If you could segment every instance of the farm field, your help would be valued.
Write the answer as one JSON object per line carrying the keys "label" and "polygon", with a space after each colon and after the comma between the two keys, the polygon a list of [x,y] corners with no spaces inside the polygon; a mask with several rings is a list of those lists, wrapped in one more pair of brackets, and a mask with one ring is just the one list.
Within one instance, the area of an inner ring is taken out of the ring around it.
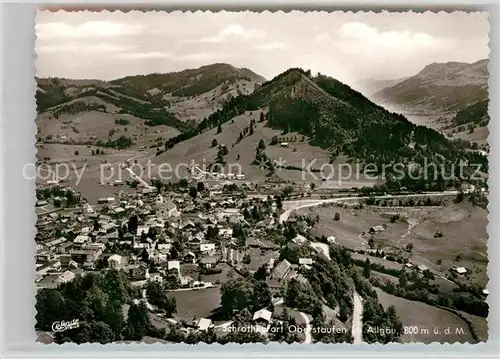
{"label": "farm field", "polygon": [[[393,305],[404,326],[413,327],[417,327],[418,334],[406,334],[401,336],[401,343],[417,342],[430,343],[436,341],[450,343],[459,342],[463,343],[467,342],[471,343],[475,342],[469,328],[467,323],[462,319],[456,315],[448,311],[419,302],[401,298],[385,293],[380,288],[375,288],[380,303],[386,308]],[[422,333],[422,329],[427,329],[429,333]],[[446,328],[449,328],[449,334],[445,334]],[[434,330],[438,331],[438,334],[434,334]]]}
{"label": "farm field", "polygon": [[[367,241],[371,237],[368,233],[369,228],[376,225],[386,225],[385,231],[373,234],[376,249],[379,245],[382,250],[402,250],[410,243],[414,246],[408,260],[416,266],[422,264],[434,271],[445,275],[450,268],[462,266],[466,268],[468,272],[461,280],[466,283],[477,284],[484,288],[488,284],[487,268],[488,260],[486,255],[488,235],[486,229],[488,222],[488,211],[465,201],[457,204],[453,203],[440,208],[436,207],[408,208],[397,210],[401,217],[395,223],[391,223],[389,215],[365,207],[360,210],[331,205],[302,209],[297,212],[314,217],[319,214],[319,222],[315,224],[311,232],[312,236],[336,236],[336,242],[345,247],[352,249],[368,249]],[[370,261],[379,263],[389,268],[400,269],[400,264],[382,259],[370,257]],[[333,220],[335,212],[340,212],[340,221]],[[436,232],[441,232],[444,236],[435,239]],[[355,254],[360,259],[364,260],[367,256]],[[442,280],[443,287],[451,287],[447,284]],[[453,287],[445,290],[452,291]]]}
{"label": "farm field", "polygon": [[[50,157],[49,165],[40,165],[40,172],[42,179],[49,180],[53,179],[54,173],[51,177],[44,168],[49,168],[56,172],[56,163],[68,164],[70,171],[69,180],[62,184],[70,186],[83,194],[82,195],[91,204],[95,204],[98,198],[105,197],[115,197],[121,189],[126,193],[136,191],[126,186],[118,187],[106,184],[101,186],[101,166],[103,166],[103,179],[109,178],[110,183],[118,179],[125,180],[129,178],[129,174],[125,170],[120,168],[121,164],[132,158],[143,157],[148,153],[135,150],[117,150],[109,148],[104,149],[105,155],[91,155],[92,148],[82,145],[45,144],[38,149],[37,158],[42,159],[45,157]],[[77,183],[77,173],[80,173],[84,167],[83,174],[79,183]],[[59,175],[64,177],[65,173],[62,167]],[[115,173],[112,175],[111,169],[108,172],[108,168],[113,168]],[[74,153],[78,153],[77,157]],[[45,182],[41,180],[37,182]]]}
{"label": "farm field", "polygon": [[[337,243],[348,248],[362,248],[366,249],[369,247],[363,243],[369,239],[368,231],[370,227],[384,224],[388,225],[384,233],[377,233],[374,237],[376,246],[380,244],[383,247],[387,244],[396,242],[408,229],[408,225],[400,220],[395,223],[390,223],[390,219],[382,217],[379,213],[365,209],[359,210],[351,208],[345,208],[335,205],[327,205],[310,208],[302,209],[298,213],[309,214],[314,217],[319,214],[319,222],[315,224],[311,232],[312,236],[335,236]],[[333,219],[336,212],[340,212],[340,220],[336,221]],[[359,236],[365,231],[365,236]]]}
{"label": "farm field", "polygon": [[473,133],[471,134],[467,131],[460,132],[452,134],[453,137],[456,138],[473,142],[477,142],[479,146],[480,145],[488,145],[489,130],[487,126],[481,126],[483,127],[479,127],[475,128]]}
{"label": "farm field", "polygon": [[[470,281],[484,287],[488,284],[487,268],[488,260],[486,256],[487,250],[487,242],[489,237],[486,229],[488,224],[488,210],[475,206],[471,202],[466,201],[458,204],[453,204],[430,214],[413,228],[410,234],[401,242],[403,246],[411,242],[414,246],[413,252],[415,257],[423,257],[429,261],[425,264],[430,268],[444,271],[454,266],[464,266],[470,273],[466,275]],[[440,238],[433,238],[437,230],[444,235]],[[441,260],[440,266],[436,263]]]}
{"label": "farm field", "polygon": [[87,97],[79,100],[88,100],[92,103],[97,103],[108,106],[108,112],[96,111],[83,112],[75,114],[61,114],[57,119],[49,112],[38,115],[36,122],[38,128],[38,132],[37,136],[49,139],[56,142],[61,143],[68,141],[83,142],[93,140],[97,140],[106,141],[110,139],[116,139],[121,136],[131,137],[135,136],[136,144],[150,146],[159,136],[165,140],[180,133],[177,129],[165,125],[157,126],[149,126],[145,124],[146,120],[127,114],[122,114],[116,113],[118,109],[99,98]]}
{"label": "farm field", "polygon": [[461,316],[467,320],[473,329],[479,341],[486,342],[488,339],[488,322],[487,318],[485,318],[477,316],[467,313],[458,311],[458,312]]}

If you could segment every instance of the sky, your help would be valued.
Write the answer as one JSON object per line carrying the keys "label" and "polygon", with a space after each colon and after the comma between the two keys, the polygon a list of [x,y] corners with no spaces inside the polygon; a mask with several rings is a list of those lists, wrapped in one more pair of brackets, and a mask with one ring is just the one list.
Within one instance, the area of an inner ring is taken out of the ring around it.
{"label": "sky", "polygon": [[36,29],[37,76],[109,80],[131,75],[170,72],[216,63],[228,63],[238,67],[246,67],[269,79],[292,67],[299,67],[331,76],[349,84],[368,78],[393,79],[414,75],[432,62],[472,62],[489,57],[489,26],[487,13],[396,13],[290,12],[263,13],[243,12],[146,12],[62,12],[41,11],[37,14]]}

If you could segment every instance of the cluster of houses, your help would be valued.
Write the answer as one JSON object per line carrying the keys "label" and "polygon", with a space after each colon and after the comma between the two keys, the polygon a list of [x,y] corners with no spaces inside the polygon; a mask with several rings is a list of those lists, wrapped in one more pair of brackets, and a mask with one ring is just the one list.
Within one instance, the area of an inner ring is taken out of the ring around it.
{"label": "cluster of houses", "polygon": [[[154,280],[161,283],[167,276],[176,273],[181,287],[197,287],[209,285],[199,281],[199,275],[186,273],[183,268],[193,265],[202,270],[210,270],[222,262],[236,265],[241,262],[243,255],[236,247],[237,239],[233,237],[233,225],[250,226],[240,209],[247,199],[237,199],[213,195],[204,197],[194,202],[188,193],[169,193],[168,197],[155,193],[144,194],[140,189],[137,194],[131,195],[120,193],[118,198],[110,197],[99,199],[98,204],[94,207],[84,202],[80,208],[60,209],[40,212],[38,217],[36,243],[37,286],[41,288],[54,287],[60,283],[72,280],[76,274],[112,268],[122,270],[134,281]],[[255,225],[254,232],[258,233],[261,229],[275,227],[276,219],[271,214]],[[272,250],[273,245],[254,238],[247,238],[249,247]],[[142,218],[131,231],[129,220],[133,215]],[[218,236],[216,241],[208,235],[209,227],[217,228]],[[37,205],[45,207],[50,204],[50,199],[45,199]],[[183,244],[181,249],[175,246],[180,237]],[[145,254],[148,259],[146,264],[144,258]]]}
{"label": "cluster of houses", "polygon": [[[217,191],[205,192],[194,201],[187,190],[164,194],[156,191],[144,193],[142,188],[133,194],[117,193],[115,197],[104,197],[94,206],[84,202],[70,208],[51,208],[51,198],[45,198],[37,204],[40,210],[37,222],[36,249],[36,288],[54,288],[61,284],[74,280],[76,276],[99,271],[118,270],[126,274],[132,285],[143,286],[149,281],[160,283],[170,290],[193,290],[212,287],[230,279],[220,269],[230,267],[237,272],[246,271],[255,272],[264,266],[269,289],[278,297],[284,283],[293,279],[306,284],[303,270],[312,269],[313,258],[300,258],[298,263],[290,263],[287,259],[279,260],[280,246],[266,238],[266,230],[277,228],[277,208],[274,200],[264,206],[268,198],[253,199],[235,196],[225,196]],[[273,321],[273,313],[265,307],[253,313],[253,324],[257,330],[265,332]],[[190,330],[207,330],[216,326],[210,318],[186,318],[184,327]],[[261,215],[257,221],[247,222],[242,207],[251,212],[258,204]],[[322,249],[314,247],[306,237],[298,234],[291,241],[298,245],[309,244],[321,253]],[[236,232],[237,228],[247,228],[244,246]],[[299,229],[306,223],[295,215],[289,219]],[[334,243],[336,238],[330,237],[329,242]]]}

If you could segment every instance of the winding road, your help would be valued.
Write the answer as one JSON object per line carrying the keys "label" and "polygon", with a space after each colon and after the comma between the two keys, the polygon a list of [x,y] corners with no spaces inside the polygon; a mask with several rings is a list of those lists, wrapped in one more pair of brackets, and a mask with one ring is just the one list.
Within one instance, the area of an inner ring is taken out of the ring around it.
{"label": "winding road", "polygon": [[362,320],[363,314],[363,300],[359,294],[354,290],[353,297],[353,316],[351,333],[353,338],[353,344],[360,344],[362,341],[362,332],[363,324]]}
{"label": "winding road", "polygon": [[433,193],[410,194],[406,195],[392,195],[370,196],[351,196],[326,199],[310,200],[312,199],[298,200],[283,201],[283,207],[288,208],[280,215],[279,219],[280,223],[287,221],[292,212],[296,210],[313,207],[328,203],[336,203],[345,201],[350,200],[363,200],[371,198],[380,199],[403,198],[413,198],[433,196],[444,196],[457,195],[459,191],[443,191],[445,192]]}
{"label": "winding road", "polygon": [[304,344],[310,344],[312,343],[312,339],[311,332],[312,331],[311,327],[310,320],[307,314],[300,312],[299,314],[302,318],[304,321],[306,326],[304,334],[305,334],[305,337]]}

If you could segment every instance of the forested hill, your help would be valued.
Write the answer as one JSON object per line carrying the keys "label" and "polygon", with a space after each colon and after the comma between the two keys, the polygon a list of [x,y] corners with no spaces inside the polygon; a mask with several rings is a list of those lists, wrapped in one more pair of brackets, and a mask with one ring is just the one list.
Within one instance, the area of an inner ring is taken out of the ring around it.
{"label": "forested hill", "polygon": [[239,96],[226,103],[224,107],[211,115],[199,124],[197,128],[189,133],[184,133],[166,142],[166,150],[177,143],[230,120],[243,112],[256,110],[260,108],[268,108],[267,118],[268,126],[286,131],[295,131],[309,136],[312,144],[329,149],[333,159],[342,154],[348,157],[350,163],[375,163],[381,168],[382,164],[401,163],[408,165],[424,164],[424,157],[430,163],[455,163],[467,157],[471,162],[484,164],[483,170],[487,169],[486,158],[465,149],[464,144],[450,141],[440,133],[426,127],[416,125],[408,121],[404,116],[390,112],[370,101],[360,93],[332,78],[320,74],[314,78],[310,72],[297,68],[293,68],[286,71],[263,85],[250,95]]}
{"label": "forested hill", "polygon": [[[194,69],[188,69],[176,72],[129,76],[108,82],[99,80],[80,80],[57,78],[36,78],[38,84],[36,95],[37,104],[39,113],[55,106],[60,105],[75,98],[83,96],[90,91],[97,91],[100,97],[104,91],[106,97],[117,97],[145,105],[149,111],[156,109],[162,109],[170,106],[172,102],[177,102],[205,94],[218,88],[222,94],[228,95],[232,88],[236,92],[247,93],[253,91],[254,87],[266,81],[263,77],[246,68],[237,68],[229,64],[217,63]],[[247,91],[242,87],[248,87]],[[215,96],[212,92],[211,97]]]}
{"label": "forested hill", "polygon": [[187,69],[182,71],[163,74],[153,73],[155,74],[130,76],[115,80],[109,82],[113,85],[130,88],[139,93],[152,93],[156,92],[169,93],[173,96],[195,96],[206,92],[224,83],[232,83],[238,80],[245,80],[257,83],[262,83],[266,81],[263,77],[246,68],[237,68],[229,64],[217,63],[194,69]]}
{"label": "forested hill", "polygon": [[450,62],[444,63],[433,63],[427,66],[417,74],[406,79],[391,87],[386,88],[374,94],[373,98],[379,103],[390,106],[406,113],[420,113],[424,114],[435,113],[449,113],[453,114],[479,101],[483,101],[488,98],[488,81],[489,77],[488,66],[488,58],[471,63]]}

